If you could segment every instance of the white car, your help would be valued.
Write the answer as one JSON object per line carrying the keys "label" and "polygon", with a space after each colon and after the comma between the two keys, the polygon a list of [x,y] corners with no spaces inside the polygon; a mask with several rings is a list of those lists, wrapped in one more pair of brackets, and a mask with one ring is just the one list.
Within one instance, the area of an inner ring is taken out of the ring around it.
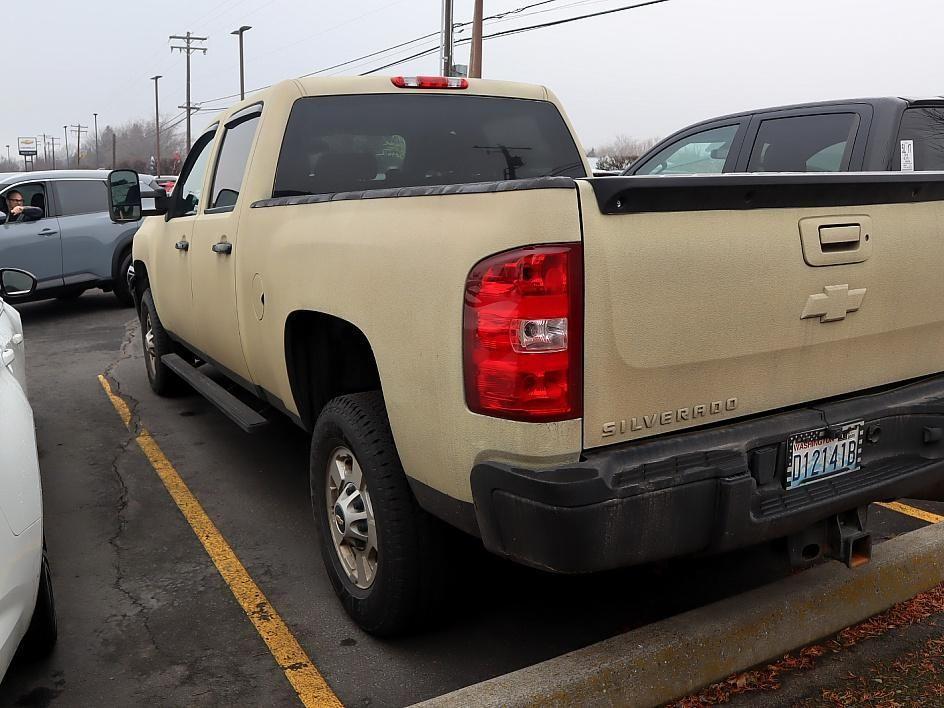
{"label": "white car", "polygon": [[28,656],[35,658],[50,652],[57,639],[57,627],[50,573],[43,538],[41,485],[32,411],[26,395],[25,351],[19,313],[3,300],[9,297],[26,296],[35,288],[36,280],[27,272],[11,269],[0,269],[0,681],[4,675],[18,647]]}

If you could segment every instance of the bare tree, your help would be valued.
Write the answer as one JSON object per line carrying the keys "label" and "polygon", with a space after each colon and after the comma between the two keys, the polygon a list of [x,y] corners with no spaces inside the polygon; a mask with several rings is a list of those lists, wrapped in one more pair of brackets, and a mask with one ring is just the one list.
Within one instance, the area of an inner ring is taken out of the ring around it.
{"label": "bare tree", "polygon": [[598,169],[616,171],[623,171],[632,164],[644,153],[656,144],[660,140],[656,138],[632,138],[625,135],[618,135],[613,141],[593,149],[594,154],[599,157]]}

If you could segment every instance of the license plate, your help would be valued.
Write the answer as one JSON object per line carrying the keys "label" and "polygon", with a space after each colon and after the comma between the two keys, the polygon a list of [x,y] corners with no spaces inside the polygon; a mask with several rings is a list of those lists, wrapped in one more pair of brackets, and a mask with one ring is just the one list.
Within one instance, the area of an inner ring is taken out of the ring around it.
{"label": "license plate", "polygon": [[829,429],[825,428],[809,431],[792,436],[788,438],[786,488],[791,489],[824,477],[858,470],[861,462],[862,435],[864,423],[860,421],[839,426]]}

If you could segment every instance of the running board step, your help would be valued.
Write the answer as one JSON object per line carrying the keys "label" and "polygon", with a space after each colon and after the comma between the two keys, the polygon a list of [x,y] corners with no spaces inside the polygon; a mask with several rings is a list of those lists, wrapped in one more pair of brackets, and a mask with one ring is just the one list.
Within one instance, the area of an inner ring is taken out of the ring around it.
{"label": "running board step", "polygon": [[253,433],[268,425],[269,421],[254,409],[247,405],[195,367],[189,364],[176,354],[167,354],[161,357],[161,362],[182,379],[247,433]]}

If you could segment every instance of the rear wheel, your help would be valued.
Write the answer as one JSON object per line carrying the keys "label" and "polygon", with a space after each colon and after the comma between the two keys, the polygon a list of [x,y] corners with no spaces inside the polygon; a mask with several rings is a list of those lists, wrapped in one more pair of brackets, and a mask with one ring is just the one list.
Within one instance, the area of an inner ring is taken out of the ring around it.
{"label": "rear wheel", "polygon": [[170,396],[180,391],[183,383],[169,368],[160,361],[161,356],[175,352],[174,344],[160,322],[150,289],[147,289],[141,297],[141,305],[139,313],[143,343],[145,363],[149,382],[153,391],[160,396]]}
{"label": "rear wheel", "polygon": [[122,256],[119,266],[114,287],[114,293],[119,302],[123,305],[129,307],[134,305],[133,298],[128,280],[128,276],[132,265],[132,254],[130,250]]}
{"label": "rear wheel", "polygon": [[54,597],[50,571],[46,552],[44,547],[42,558],[40,578],[36,604],[30,623],[21,645],[21,651],[26,658],[34,660],[47,656],[55,646],[58,636],[58,631]]}
{"label": "rear wheel", "polygon": [[329,402],[319,417],[313,437],[310,464],[311,496],[324,564],[334,589],[347,612],[365,631],[386,637],[416,628],[438,600],[446,576],[441,531],[437,522],[418,506],[409,487],[394,444],[381,393],[371,392],[338,397]]}

